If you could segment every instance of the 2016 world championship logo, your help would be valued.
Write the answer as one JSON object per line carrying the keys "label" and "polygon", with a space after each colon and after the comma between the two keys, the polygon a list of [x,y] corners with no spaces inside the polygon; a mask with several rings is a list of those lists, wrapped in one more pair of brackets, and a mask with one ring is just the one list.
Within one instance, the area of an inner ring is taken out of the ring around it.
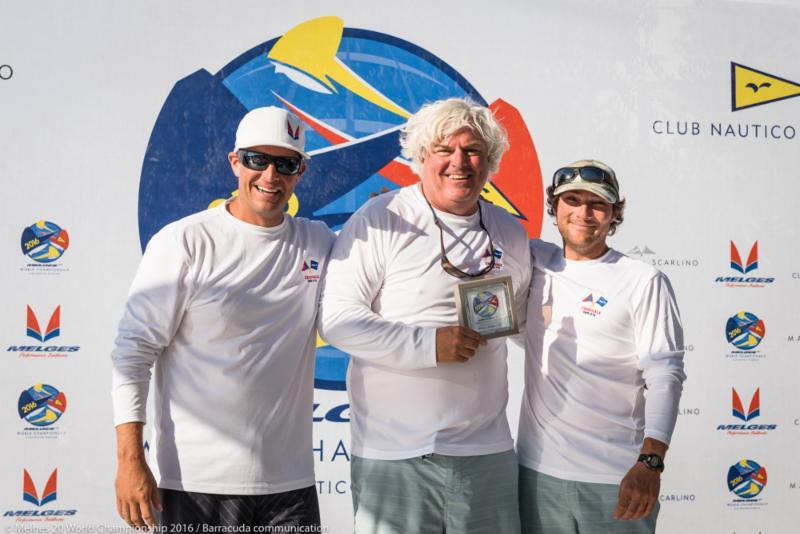
{"label": "2016 world championship logo", "polygon": [[41,220],[36,223],[24,229],[21,238],[21,248],[23,253],[31,259],[39,263],[50,263],[59,259],[69,247],[69,237],[67,231],[56,224],[49,221]]}
{"label": "2016 world championship logo", "polygon": [[753,505],[761,500],[756,498],[764,491],[767,483],[767,473],[766,469],[754,460],[747,459],[743,459],[730,467],[727,476],[727,483],[729,491],[736,496],[732,505]]}
{"label": "2016 world championship logo", "polygon": [[21,251],[29,261],[19,270],[32,274],[57,275],[70,270],[58,262],[69,248],[70,238],[67,230],[53,222],[43,219],[23,229],[20,239]]}
{"label": "2016 world championship logo", "polygon": [[18,416],[31,426],[26,428],[22,435],[26,437],[57,437],[60,433],[48,428],[55,424],[64,414],[67,408],[67,400],[65,394],[49,384],[37,384],[22,391],[18,401]]}
{"label": "2016 world championship logo", "polygon": [[751,312],[741,311],[728,319],[726,326],[726,338],[729,343],[742,350],[751,350],[756,348],[762,341],[766,333],[764,321]]}
{"label": "2016 world championship logo", "polygon": [[[139,194],[139,229],[142,248],[162,226],[237,194],[227,159],[239,120],[249,109],[271,105],[285,108],[296,114],[307,127],[306,150],[313,157],[287,208],[288,214],[325,221],[333,230],[340,228],[353,212],[373,195],[415,183],[419,180],[400,153],[399,130],[409,116],[427,102],[450,97],[466,97],[489,107],[507,130],[511,147],[498,172],[485,187],[484,197],[517,217],[532,238],[540,233],[543,209],[541,172],[534,144],[522,117],[512,105],[499,98],[490,103],[456,70],[432,53],[397,37],[363,29],[347,28],[338,17],[322,17],[303,22],[281,36],[265,42],[240,55],[214,75],[202,69],[176,83],[163,106],[150,137],[142,169]],[[344,391],[348,356],[318,339],[314,387]],[[312,265],[304,274],[314,277]]]}
{"label": "2016 world championship logo", "polygon": [[725,337],[728,343],[737,349],[728,353],[726,357],[736,360],[750,361],[754,360],[763,359],[766,355],[756,348],[762,343],[766,335],[766,329],[765,322],[753,313],[746,311],[741,311],[727,319],[725,330]]}

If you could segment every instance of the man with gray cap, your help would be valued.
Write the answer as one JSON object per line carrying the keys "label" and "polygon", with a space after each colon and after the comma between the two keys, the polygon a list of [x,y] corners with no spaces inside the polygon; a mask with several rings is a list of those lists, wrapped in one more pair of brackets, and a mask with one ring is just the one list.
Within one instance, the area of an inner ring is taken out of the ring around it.
{"label": "man with gray cap", "polygon": [[[234,175],[238,178],[238,194],[224,203],[164,226],[149,242],[131,288],[112,355],[114,416],[118,440],[117,505],[120,516],[131,526],[155,525],[155,510],[161,511],[160,525],[320,527],[312,451],[313,360],[319,283],[334,236],[323,223],[289,217],[283,212],[305,168],[304,129],[298,118],[282,109],[270,107],[249,111],[239,123],[234,151],[227,155]],[[141,440],[151,369],[155,365],[155,412],[150,466],[146,461]]]}
{"label": "man with gray cap", "polygon": [[622,221],[625,200],[621,198],[614,170],[597,160],[581,160],[558,170],[547,190],[548,213],[554,217],[564,248],[537,240],[530,241],[534,265],[525,335],[526,359],[525,385],[519,425],[518,450],[520,465],[520,509],[523,532],[555,534],[602,532],[629,533],[655,532],[661,472],[664,468],[664,457],[675,425],[683,379],[683,333],[675,298],[667,277],[652,266],[636,261],[610,248],[605,241]]}

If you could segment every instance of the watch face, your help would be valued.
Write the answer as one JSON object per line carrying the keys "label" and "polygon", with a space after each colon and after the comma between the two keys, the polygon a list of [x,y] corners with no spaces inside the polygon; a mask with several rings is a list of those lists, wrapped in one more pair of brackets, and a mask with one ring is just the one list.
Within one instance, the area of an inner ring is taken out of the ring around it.
{"label": "watch face", "polygon": [[660,457],[654,454],[647,455],[641,455],[640,460],[644,462],[649,468],[655,470],[663,468],[663,462]]}

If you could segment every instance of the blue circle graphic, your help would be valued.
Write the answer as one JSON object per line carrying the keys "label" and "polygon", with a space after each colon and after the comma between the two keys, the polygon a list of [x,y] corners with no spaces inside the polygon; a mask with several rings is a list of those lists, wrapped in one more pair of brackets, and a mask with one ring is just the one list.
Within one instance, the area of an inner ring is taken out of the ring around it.
{"label": "blue circle graphic", "polygon": [[[202,69],[177,82],[163,105],[152,132],[142,166],[139,195],[139,227],[142,250],[154,233],[170,222],[207,208],[212,202],[231,197],[237,184],[227,161],[239,120],[251,108],[274,105],[295,111],[307,125],[306,151],[313,153],[307,172],[297,186],[293,215],[323,221],[336,231],[373,193],[400,188],[410,175],[400,156],[398,128],[426,102],[449,97],[467,97],[486,106],[485,100],[458,72],[430,52],[396,37],[368,30],[347,28],[335,17],[308,20],[279,37],[265,42],[238,56],[214,75]],[[349,356],[329,345],[318,346],[316,357],[315,388],[344,390]],[[306,25],[323,24],[337,40],[335,48],[323,49],[321,37],[303,38]],[[320,58],[307,64],[298,64],[303,54]],[[385,171],[393,165],[397,175]]]}

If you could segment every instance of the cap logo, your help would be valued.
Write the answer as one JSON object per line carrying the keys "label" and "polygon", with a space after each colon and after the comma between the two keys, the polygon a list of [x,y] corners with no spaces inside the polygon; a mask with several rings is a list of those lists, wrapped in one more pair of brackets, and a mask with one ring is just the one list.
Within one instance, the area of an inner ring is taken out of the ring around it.
{"label": "cap logo", "polygon": [[289,135],[292,139],[297,140],[299,139],[300,125],[298,124],[296,128],[293,130],[291,123],[288,119],[287,122],[288,133]]}

